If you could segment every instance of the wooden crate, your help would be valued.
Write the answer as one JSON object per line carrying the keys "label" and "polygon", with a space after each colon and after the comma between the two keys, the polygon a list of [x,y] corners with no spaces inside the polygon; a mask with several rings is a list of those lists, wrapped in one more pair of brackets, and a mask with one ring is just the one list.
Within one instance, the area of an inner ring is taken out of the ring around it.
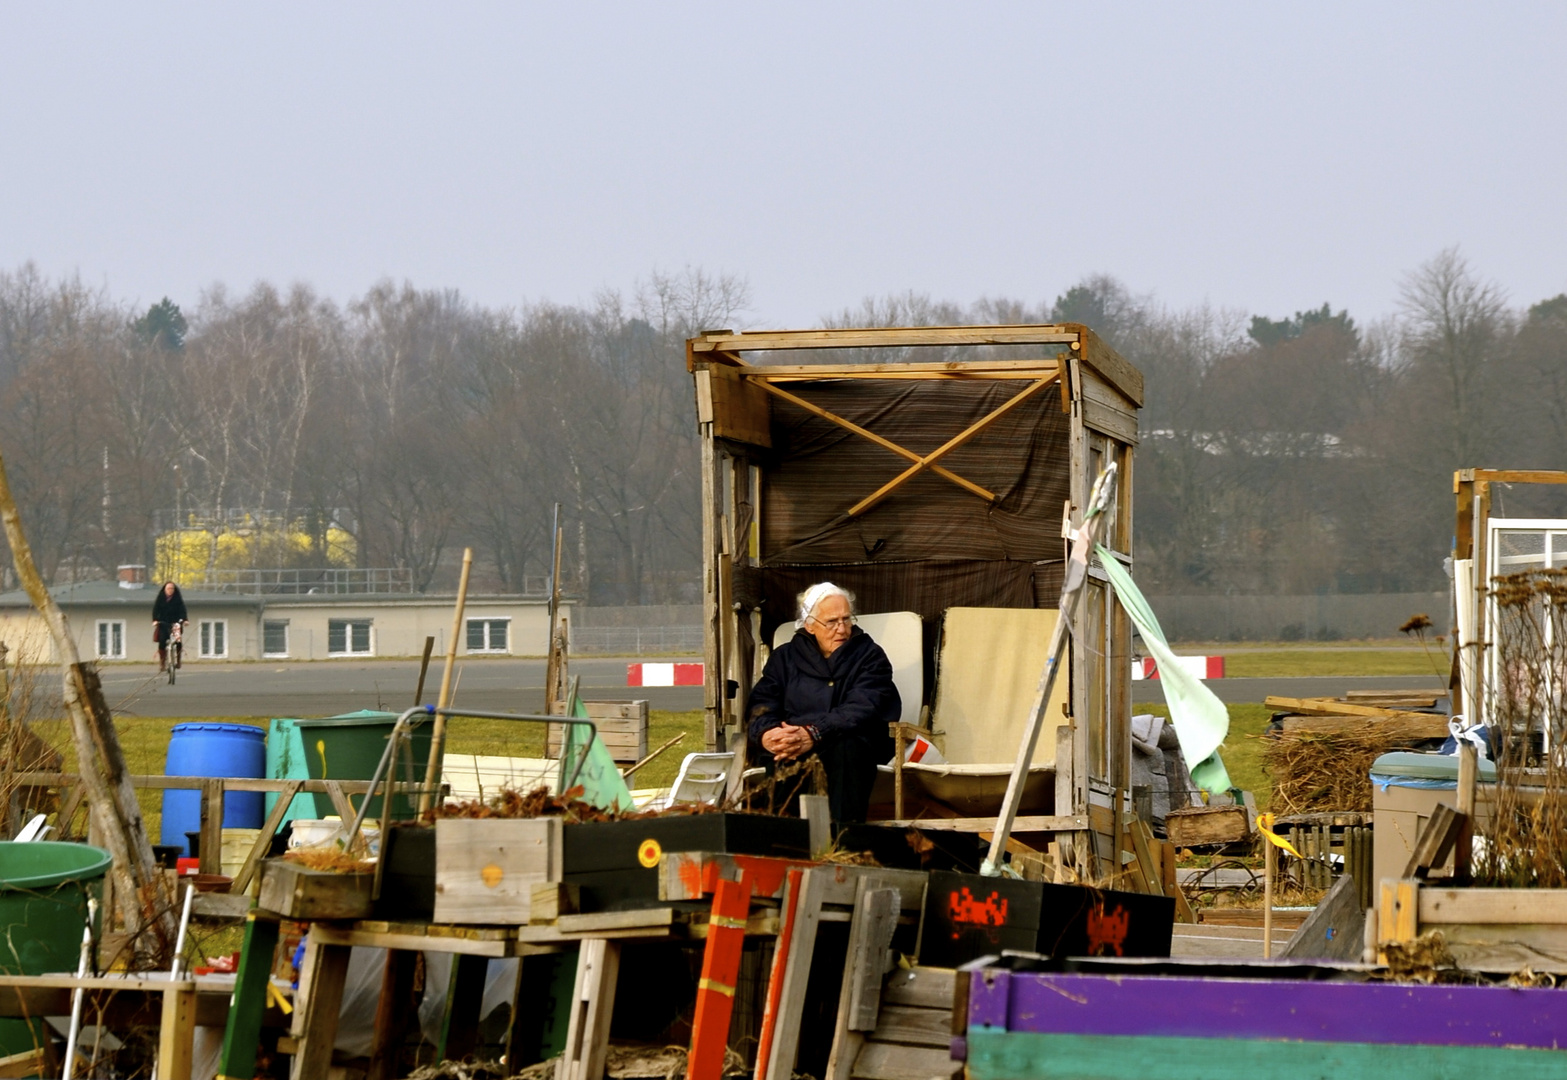
{"label": "wooden crate", "polygon": [[435,828],[435,886],[434,920],[439,923],[487,924],[525,924],[530,921],[533,886],[562,881],[563,871],[562,821],[559,817],[526,819],[439,819]]}
{"label": "wooden crate", "polygon": [[[588,717],[595,722],[600,737],[616,763],[631,764],[641,760],[648,752],[648,702],[644,700],[603,700],[584,702]],[[559,755],[564,725],[551,725],[548,732],[546,755],[556,759]]]}
{"label": "wooden crate", "polygon": [[261,909],[298,921],[325,919],[366,919],[371,913],[374,874],[370,873],[341,873],[313,870],[281,858],[271,858],[261,863],[261,881],[257,902]]}
{"label": "wooden crate", "polygon": [[1445,945],[1460,968],[1507,975],[1524,970],[1567,975],[1567,889],[1529,888],[1454,888],[1427,884],[1418,880],[1389,878],[1381,881],[1377,920],[1380,961],[1386,961],[1385,950],[1389,944],[1409,944],[1430,930],[1441,930]]}

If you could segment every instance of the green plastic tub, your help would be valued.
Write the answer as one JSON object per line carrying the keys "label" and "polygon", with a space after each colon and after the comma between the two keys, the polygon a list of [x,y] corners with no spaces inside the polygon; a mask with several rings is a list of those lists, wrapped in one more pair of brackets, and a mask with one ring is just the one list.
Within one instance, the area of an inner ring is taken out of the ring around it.
{"label": "green plastic tub", "polygon": [[[108,852],[85,844],[43,841],[22,843],[0,841],[0,969],[9,974],[35,975],[66,972],[74,974],[78,967],[83,931],[87,924],[89,897],[100,895],[100,884],[112,861]],[[0,1056],[27,1052],[37,1045],[36,1021],[0,1018]]]}
{"label": "green plastic tub", "polygon": [[[330,718],[294,720],[294,725],[303,744],[303,754],[309,777],[315,779],[368,780],[372,778],[384,752],[398,713],[363,710]],[[411,742],[416,781],[422,782],[426,774],[433,724],[425,717],[413,730]],[[393,802],[392,812],[395,820],[410,820],[416,815],[416,800],[406,795],[398,795]],[[314,796],[317,818],[337,814],[330,797],[323,793]],[[382,798],[372,799],[367,815],[368,819],[380,818]],[[401,781],[406,774],[400,763],[396,777]]]}

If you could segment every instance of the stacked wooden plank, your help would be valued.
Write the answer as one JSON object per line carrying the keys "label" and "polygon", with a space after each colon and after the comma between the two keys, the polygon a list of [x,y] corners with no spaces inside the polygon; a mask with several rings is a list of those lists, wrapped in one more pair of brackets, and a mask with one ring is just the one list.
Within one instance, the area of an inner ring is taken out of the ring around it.
{"label": "stacked wooden plank", "polygon": [[1265,744],[1264,763],[1274,780],[1273,809],[1286,815],[1320,811],[1369,811],[1371,807],[1370,764],[1381,754],[1400,749],[1411,749],[1423,742],[1447,737],[1447,716],[1418,710],[1433,708],[1446,694],[1440,690],[1355,692],[1338,697],[1299,698],[1268,696],[1264,703],[1275,711],[1279,728]]}

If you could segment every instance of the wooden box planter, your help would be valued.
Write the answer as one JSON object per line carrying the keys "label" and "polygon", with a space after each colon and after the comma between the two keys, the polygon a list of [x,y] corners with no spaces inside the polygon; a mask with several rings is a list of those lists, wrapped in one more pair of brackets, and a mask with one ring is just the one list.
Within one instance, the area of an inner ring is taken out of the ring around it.
{"label": "wooden box planter", "polygon": [[687,851],[807,858],[810,851],[809,825],[805,820],[744,813],[711,813],[615,822],[571,824],[564,828],[564,882],[578,886],[582,912],[590,912],[657,905],[659,901],[659,860],[664,852]]}
{"label": "wooden box planter", "polygon": [[1427,931],[1439,929],[1459,967],[1480,972],[1511,973],[1527,968],[1536,972],[1567,973],[1567,889],[1455,888],[1433,886],[1414,879],[1382,881],[1377,911],[1379,952],[1388,944],[1411,942]]}
{"label": "wooden box planter", "polygon": [[[584,702],[588,718],[595,722],[599,736],[615,761],[622,764],[632,764],[647,756],[649,712],[647,700],[603,700]],[[548,727],[546,756],[554,758],[559,757],[562,737],[566,725],[552,725]]]}
{"label": "wooden box planter", "polygon": [[435,879],[434,920],[440,923],[525,925],[532,917],[532,895],[534,886],[561,881],[563,860],[562,821],[557,817],[525,819],[441,819],[435,823]]}
{"label": "wooden box planter", "polygon": [[363,919],[371,914],[374,873],[344,873],[314,870],[282,858],[264,860],[257,903],[260,908],[292,920]]}

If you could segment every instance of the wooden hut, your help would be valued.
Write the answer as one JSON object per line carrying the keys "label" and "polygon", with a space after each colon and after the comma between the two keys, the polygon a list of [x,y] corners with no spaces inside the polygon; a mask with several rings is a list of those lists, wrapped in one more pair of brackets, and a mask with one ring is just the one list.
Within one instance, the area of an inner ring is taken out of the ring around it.
{"label": "wooden hut", "polygon": [[[1142,374],[1081,324],[704,333],[687,341],[687,366],[694,375],[701,444],[706,673],[706,739],[709,750],[731,749],[745,736],[745,701],[778,626],[793,619],[795,595],[814,581],[829,579],[854,591],[863,612],[915,612],[921,619],[924,704],[937,701],[942,622],[950,609],[1054,609],[1059,601],[1068,521],[1075,521],[1097,474],[1110,461],[1120,466],[1115,511],[1100,540],[1129,566],[1132,548],[1132,461],[1143,394]],[[1099,852],[1108,857],[1116,794],[1130,784],[1130,623],[1096,566],[1087,585],[1054,737],[1047,729],[1040,754],[1054,767],[1054,811],[1032,831],[1103,834]],[[1021,727],[1020,717],[996,717],[998,728]],[[1010,763],[1016,740],[997,757]]]}

